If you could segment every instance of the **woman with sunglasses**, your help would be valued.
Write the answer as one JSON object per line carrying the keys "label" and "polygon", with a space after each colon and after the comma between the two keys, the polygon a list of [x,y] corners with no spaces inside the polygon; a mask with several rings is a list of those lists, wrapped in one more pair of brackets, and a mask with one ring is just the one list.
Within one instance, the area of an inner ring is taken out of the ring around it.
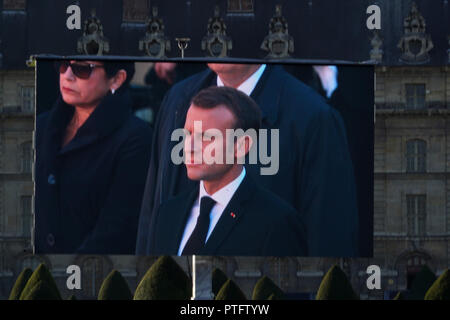
{"label": "woman with sunglasses", "polygon": [[35,225],[34,242],[36,253],[127,254],[135,254],[136,233],[141,202],[150,155],[151,129],[148,124],[134,116],[131,111],[132,104],[128,88],[134,73],[134,63],[103,61],[73,61],[57,61],[55,65],[59,74],[60,96],[51,110],[38,116],[36,124],[35,215]]}

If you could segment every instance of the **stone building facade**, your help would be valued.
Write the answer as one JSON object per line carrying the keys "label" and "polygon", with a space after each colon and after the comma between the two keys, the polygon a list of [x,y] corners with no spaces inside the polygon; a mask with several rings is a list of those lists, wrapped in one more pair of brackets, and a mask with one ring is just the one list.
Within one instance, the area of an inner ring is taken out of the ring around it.
{"label": "stone building facade", "polygon": [[32,197],[33,193],[32,174],[32,133],[34,125],[34,72],[30,70],[12,70],[5,71],[1,70],[0,75],[0,211],[0,287],[3,295],[5,287],[5,280],[15,275],[16,268],[21,268],[21,264],[26,265],[32,261],[30,240],[32,220]]}
{"label": "stone building facade", "polygon": [[377,69],[375,102],[377,108],[375,130],[375,161],[374,258],[394,274],[397,272],[397,289],[408,288],[414,275],[422,265],[426,264],[438,274],[450,266],[450,195],[448,187],[449,157],[450,153],[449,126],[450,70],[448,66],[438,67],[382,67]]}
{"label": "stone building facade", "polygon": [[[417,16],[417,9],[401,17],[417,22],[414,36],[421,35],[425,40],[417,62],[404,44],[411,36],[410,30],[392,32],[389,41],[402,44],[397,50],[403,60],[392,66],[376,66],[375,103],[376,107],[374,165],[374,257],[362,259],[306,258],[268,258],[218,257],[212,258],[212,265],[221,269],[240,286],[249,298],[256,281],[263,275],[270,277],[292,298],[312,299],[323,276],[334,263],[340,265],[350,278],[354,288],[363,299],[385,299],[400,290],[407,290],[414,276],[423,264],[427,264],[437,275],[450,266],[450,119],[450,66],[442,66],[442,59],[432,66],[423,64],[426,58],[447,57],[447,48],[438,50],[436,37],[432,37],[434,48],[426,32],[437,32],[424,29],[424,20]],[[113,256],[33,255],[30,241],[32,221],[32,166],[33,160],[32,141],[34,125],[34,70],[23,67],[2,68],[0,63],[0,299],[6,299],[17,275],[26,267],[34,268],[41,262],[48,264],[65,298],[73,293],[65,289],[67,265],[76,264],[82,268],[82,290],[75,293],[81,299],[95,298],[102,281],[112,269],[117,269],[126,277],[132,291],[156,257]],[[382,269],[382,290],[369,291],[366,286],[366,267],[377,263]],[[229,4],[231,15],[235,21],[241,14],[246,20],[252,13],[254,1],[229,1],[240,5]],[[373,39],[373,59],[381,63],[386,62],[388,49],[381,36]],[[4,1],[10,10],[25,10],[25,1]],[[186,272],[190,273],[192,266],[189,258],[176,258]],[[136,15],[131,7],[124,11],[125,19],[132,21]],[[389,61],[393,61],[394,54],[389,54]],[[396,7],[395,15],[403,12]],[[382,1],[383,11],[388,4]]]}
{"label": "stone building facade", "polygon": [[[220,268],[236,281],[249,297],[256,281],[263,275],[269,276],[294,298],[307,298],[314,295],[322,277],[335,262],[344,269],[352,280],[354,288],[364,297],[385,298],[384,292],[370,292],[365,288],[366,268],[371,264],[381,265],[383,278],[382,287],[386,292],[406,290],[422,264],[427,264],[437,275],[450,266],[450,186],[448,173],[450,169],[450,120],[448,108],[450,93],[450,67],[416,67],[377,67],[375,96],[376,112],[375,132],[374,259],[292,258],[213,258],[213,265]],[[34,73],[33,69],[16,71],[0,71],[0,198],[0,297],[5,298],[16,276],[26,266],[35,267],[41,262],[47,263],[64,290],[66,277],[65,268],[71,264],[80,265],[83,271],[83,289],[79,297],[95,297],[102,280],[113,268],[120,270],[129,281],[132,289],[155,259],[154,257],[106,256],[33,256],[30,243],[31,211],[33,184],[31,180],[32,158],[32,133],[34,125],[33,105]],[[190,270],[190,261],[186,258],[177,258],[186,271]]]}

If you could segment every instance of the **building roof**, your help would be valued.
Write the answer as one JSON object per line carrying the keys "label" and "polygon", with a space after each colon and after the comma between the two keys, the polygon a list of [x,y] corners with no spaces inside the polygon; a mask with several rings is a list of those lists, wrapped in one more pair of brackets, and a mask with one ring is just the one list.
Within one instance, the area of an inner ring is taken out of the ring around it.
{"label": "building roof", "polygon": [[[359,62],[371,60],[373,30],[367,30],[366,21],[369,16],[366,12],[368,6],[375,3],[381,8],[380,49],[383,51],[381,65],[402,65],[406,63],[401,60],[402,51],[397,47],[405,34],[404,21],[411,13],[412,0],[369,0],[339,0],[267,1],[261,2],[254,0],[254,10],[249,13],[227,13],[226,1],[220,2],[220,14],[226,26],[226,35],[232,39],[232,48],[229,52],[229,57],[263,59],[268,54],[260,48],[264,40],[269,34],[269,23],[275,14],[275,4],[283,4],[281,13],[288,24],[288,34],[293,41],[293,51],[290,56],[297,59],[323,59]],[[7,10],[0,6],[0,52],[3,56],[0,68],[7,69],[25,68],[25,62],[30,55],[46,53],[62,55],[71,55],[78,54],[78,43],[83,34],[83,30],[67,30],[66,21],[69,16],[65,9],[74,2],[70,0],[46,0],[34,1],[28,0],[24,10]],[[191,39],[185,53],[185,57],[205,57],[205,52],[201,45],[202,39],[206,36],[208,21],[214,14],[215,1],[206,0],[196,1],[163,0],[155,0],[150,3],[158,9],[158,16],[164,22],[164,34],[171,43],[171,50],[166,53],[166,57],[179,57],[181,53],[174,38],[187,36]],[[139,47],[139,41],[144,38],[147,27],[145,21],[127,21],[123,20],[124,0],[97,0],[94,7],[90,6],[92,2],[80,2],[82,29],[93,8],[101,24],[104,38],[109,47],[103,54],[134,56],[141,56],[145,54]],[[429,59],[420,64],[433,65],[445,65],[449,63],[449,42],[450,28],[448,0],[416,0],[417,7],[426,24],[424,34],[430,38],[433,47],[429,52]]]}

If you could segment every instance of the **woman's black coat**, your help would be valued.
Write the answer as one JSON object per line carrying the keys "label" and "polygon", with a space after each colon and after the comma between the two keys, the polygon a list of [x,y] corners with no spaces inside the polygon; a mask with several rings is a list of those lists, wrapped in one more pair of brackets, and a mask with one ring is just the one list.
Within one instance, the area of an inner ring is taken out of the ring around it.
{"label": "woman's black coat", "polygon": [[114,95],[108,93],[70,142],[61,148],[62,140],[67,126],[74,112],[74,108],[64,103],[60,96],[52,109],[38,117],[36,123],[35,210],[35,223],[34,244],[36,253],[134,254],[138,219],[143,191],[150,157],[151,129],[149,125],[131,114],[131,101],[128,91],[118,92]]}

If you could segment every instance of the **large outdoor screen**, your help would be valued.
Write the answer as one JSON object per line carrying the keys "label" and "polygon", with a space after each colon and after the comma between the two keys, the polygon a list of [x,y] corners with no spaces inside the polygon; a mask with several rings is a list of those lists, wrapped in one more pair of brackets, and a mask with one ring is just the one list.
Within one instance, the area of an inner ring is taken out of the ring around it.
{"label": "large outdoor screen", "polygon": [[34,229],[33,246],[36,254],[202,255],[211,256],[297,256],[320,257],[371,257],[373,253],[373,187],[374,71],[372,66],[342,63],[335,65],[323,63],[260,63],[191,61],[138,61],[100,57],[96,58],[63,57],[37,58],[36,89]]}

